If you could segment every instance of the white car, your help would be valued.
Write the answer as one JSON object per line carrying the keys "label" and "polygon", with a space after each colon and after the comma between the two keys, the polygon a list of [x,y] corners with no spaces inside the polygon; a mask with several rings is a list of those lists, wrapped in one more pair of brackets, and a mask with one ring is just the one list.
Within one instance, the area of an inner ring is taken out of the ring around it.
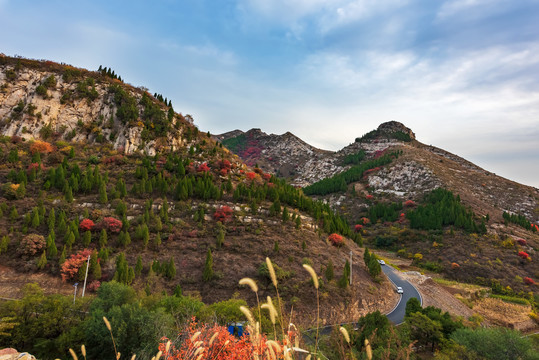
{"label": "white car", "polygon": [[385,265],[385,261],[383,260],[378,260],[379,264],[381,265]]}
{"label": "white car", "polygon": [[403,290],[402,287],[397,287],[397,293],[399,294],[403,294]]}

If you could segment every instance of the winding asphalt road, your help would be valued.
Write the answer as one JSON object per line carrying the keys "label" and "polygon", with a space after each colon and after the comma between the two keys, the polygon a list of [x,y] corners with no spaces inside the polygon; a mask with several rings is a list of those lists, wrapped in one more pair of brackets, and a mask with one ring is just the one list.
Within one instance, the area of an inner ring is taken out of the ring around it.
{"label": "winding asphalt road", "polygon": [[413,297],[417,298],[422,305],[422,300],[421,296],[415,287],[411,283],[407,281],[402,279],[392,267],[387,265],[382,265],[382,270],[387,277],[388,277],[395,287],[399,286],[403,288],[403,293],[400,297],[398,304],[396,306],[391,312],[386,315],[390,321],[396,325],[400,324],[404,321],[405,311],[406,304],[409,299]]}
{"label": "winding asphalt road", "polygon": [[[413,297],[417,298],[422,305],[422,298],[418,291],[410,282],[403,280],[391,266],[387,265],[382,265],[382,270],[387,277],[388,277],[395,287],[399,286],[403,288],[403,293],[400,297],[399,301],[393,310],[386,315],[387,317],[393,324],[398,325],[404,322],[406,304],[409,299]],[[309,344],[314,343],[314,333],[315,329],[310,329],[303,332],[304,341]],[[335,325],[328,326],[322,327],[319,330],[321,335],[326,335],[330,334],[332,329]]]}

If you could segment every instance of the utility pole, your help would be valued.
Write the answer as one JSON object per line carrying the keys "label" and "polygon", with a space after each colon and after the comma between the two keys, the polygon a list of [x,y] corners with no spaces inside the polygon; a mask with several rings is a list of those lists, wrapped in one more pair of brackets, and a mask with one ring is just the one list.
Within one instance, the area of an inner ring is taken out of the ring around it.
{"label": "utility pole", "polygon": [[354,252],[350,251],[350,287],[352,284],[352,267],[353,269],[352,262],[352,257],[353,253]]}
{"label": "utility pole", "polygon": [[89,263],[91,255],[88,255],[87,264],[87,266],[85,276],[83,289],[82,293],[82,297],[84,297],[85,293],[85,291],[87,280],[88,273],[89,267]]}

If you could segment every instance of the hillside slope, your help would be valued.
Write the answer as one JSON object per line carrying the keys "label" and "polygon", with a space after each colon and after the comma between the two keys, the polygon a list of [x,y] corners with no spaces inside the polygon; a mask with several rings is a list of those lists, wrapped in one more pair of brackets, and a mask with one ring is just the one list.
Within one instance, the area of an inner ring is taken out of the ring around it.
{"label": "hillside slope", "polygon": [[[31,277],[46,286],[51,293],[69,291],[49,277],[62,278],[67,285],[84,279],[84,259],[91,253],[89,291],[95,290],[101,282],[116,279],[148,293],[171,292],[179,285],[185,294],[210,303],[240,297],[246,299],[249,305],[255,305],[252,292],[238,285],[239,279],[248,276],[258,280],[263,298],[274,293],[263,264],[267,255],[282,269],[278,274],[287,312],[293,307],[296,324],[313,325],[311,313],[316,300],[309,276],[302,267],[303,263],[311,263],[321,277],[322,321],[328,323],[356,320],[360,314],[377,309],[388,310],[396,299],[388,280],[373,281],[361,260],[363,251],[351,238],[357,238],[345,221],[324,204],[305,197],[301,192],[259,169],[252,169],[193,125],[188,117],[174,112],[170,103],[101,72],[93,72],[55,63],[0,57],[0,182],[0,250],[1,276],[9,276],[12,271],[41,275]],[[354,285],[339,287],[337,283],[351,251],[354,255]],[[0,292],[15,297],[21,295],[15,290],[20,281],[0,283]],[[328,240],[329,233],[340,233],[348,237],[342,247],[333,246]],[[336,276],[332,280],[321,276],[331,262]],[[207,266],[209,250],[214,264]]]}
{"label": "hillside slope", "polygon": [[[539,267],[535,258],[539,247],[539,235],[534,227],[539,225],[539,190],[498,176],[446,151],[417,141],[413,132],[400,123],[392,121],[381,125],[337,152],[326,152],[319,156],[297,155],[293,158],[287,155],[302,151],[281,137],[281,164],[288,164],[302,170],[288,176],[293,184],[303,186],[305,193],[329,203],[333,209],[348,219],[351,224],[356,224],[365,241],[370,246],[397,251],[404,257],[413,257],[418,253],[415,263],[427,270],[442,272],[449,277],[496,287],[499,283],[521,292],[537,291],[536,285],[530,285],[528,279],[536,282],[539,278]],[[471,212],[470,221],[485,225],[484,230],[465,229],[457,224],[418,228],[410,221],[411,214],[429,202],[425,199],[436,188],[447,189],[457,196],[456,200]],[[524,228],[503,217],[504,212],[516,219],[519,215]],[[257,162],[266,163],[265,152],[260,152]],[[237,136],[224,142],[238,141]]]}

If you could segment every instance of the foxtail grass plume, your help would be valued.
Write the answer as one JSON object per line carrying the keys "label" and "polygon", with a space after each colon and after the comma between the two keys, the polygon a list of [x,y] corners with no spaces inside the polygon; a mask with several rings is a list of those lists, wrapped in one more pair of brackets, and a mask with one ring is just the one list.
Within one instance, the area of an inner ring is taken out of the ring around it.
{"label": "foxtail grass plume", "polygon": [[244,306],[240,306],[240,310],[246,317],[251,324],[255,324],[255,322],[253,316],[251,312],[248,308]]}
{"label": "foxtail grass plume", "polygon": [[339,329],[344,338],[349,345],[350,343],[350,339],[348,331],[346,330],[347,329],[341,326]]}
{"label": "foxtail grass plume", "polygon": [[155,360],[159,360],[162,354],[162,351],[159,351],[156,355]]}
{"label": "foxtail grass plume", "polygon": [[307,264],[303,264],[303,267],[308,271],[312,278],[315,288],[318,289],[319,287],[319,283],[317,274],[311,266]]}
{"label": "foxtail grass plume", "polygon": [[211,346],[215,340],[218,335],[218,334],[217,330],[210,339],[209,344],[210,348]]}
{"label": "foxtail grass plume", "polygon": [[369,339],[365,339],[365,343],[366,353],[368,360],[372,360],[372,351],[371,346],[368,340]]}
{"label": "foxtail grass plume", "polygon": [[170,339],[169,341],[167,341],[165,349],[165,353],[166,351],[167,355],[170,349],[171,343]]}
{"label": "foxtail grass plume", "polygon": [[111,331],[112,331],[111,325],[107,318],[104,316],[103,315],[103,319],[108,330]]}
{"label": "foxtail grass plume", "polygon": [[274,268],[271,261],[267,256],[266,258],[266,262],[271,279],[274,286],[277,287],[277,279]]}
{"label": "foxtail grass plume", "polygon": [[201,333],[199,330],[198,332],[197,332],[194,334],[192,336],[190,340],[192,341],[190,342],[194,342]]}
{"label": "foxtail grass plume", "polygon": [[131,358],[131,360],[135,360],[136,356],[136,354],[134,354]]}
{"label": "foxtail grass plume", "polygon": [[242,278],[239,282],[240,285],[248,285],[254,293],[258,292],[258,287],[256,283],[253,279],[249,278]]}
{"label": "foxtail grass plume", "polygon": [[84,358],[86,358],[86,352],[85,345],[82,345],[81,348],[81,352]]}
{"label": "foxtail grass plume", "polygon": [[78,360],[78,358],[76,354],[73,349],[69,348],[69,351],[71,355],[74,360]]}

